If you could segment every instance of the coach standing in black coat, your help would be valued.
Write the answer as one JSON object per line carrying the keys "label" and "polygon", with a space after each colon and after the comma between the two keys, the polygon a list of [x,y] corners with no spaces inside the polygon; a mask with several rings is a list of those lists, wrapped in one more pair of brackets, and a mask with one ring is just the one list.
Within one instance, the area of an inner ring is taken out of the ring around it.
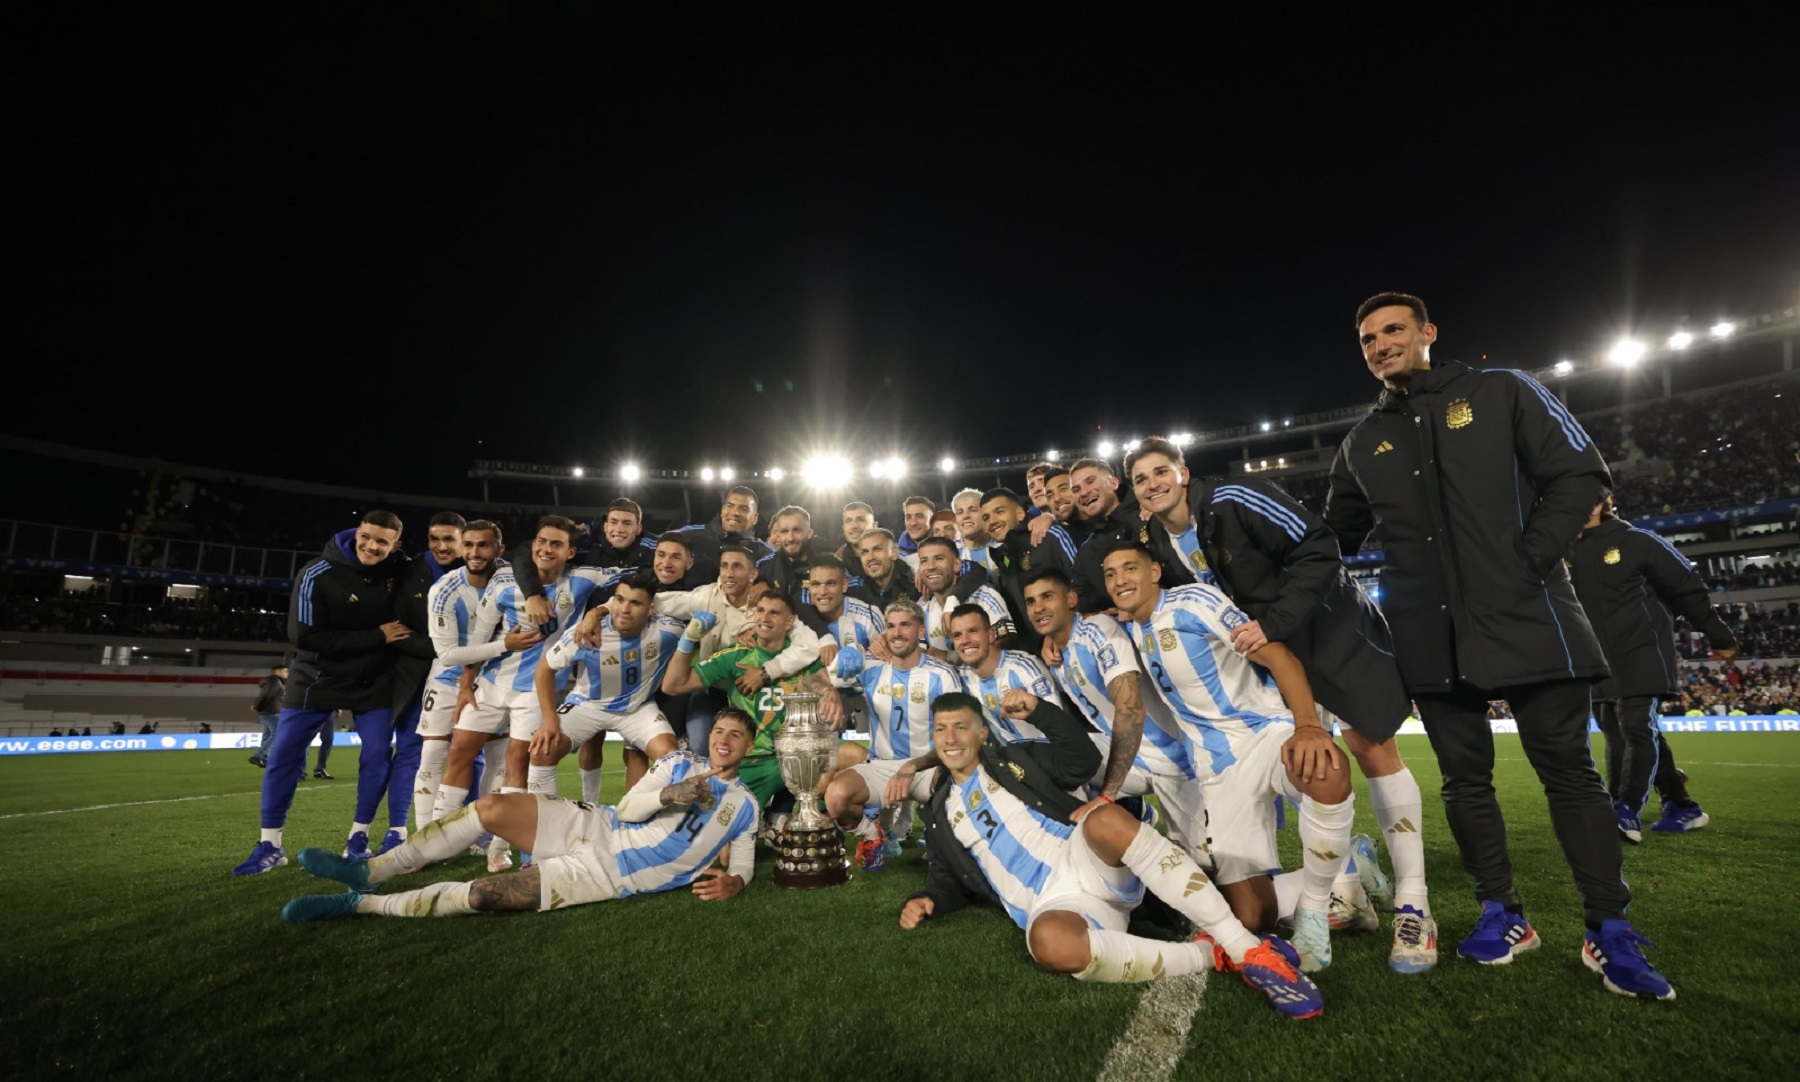
{"label": "coach standing in black coat", "polygon": [[1605,736],[1609,786],[1621,835],[1633,843],[1641,841],[1640,812],[1653,782],[1663,798],[1663,816],[1652,828],[1662,832],[1682,832],[1704,826],[1710,819],[1690,797],[1658,722],[1660,699],[1680,691],[1671,608],[1705,634],[1718,660],[1729,661],[1737,655],[1737,639],[1711,606],[1707,586],[1690,562],[1662,537],[1618,519],[1610,495],[1596,507],[1574,550],[1571,568],[1578,596],[1598,635],[1611,669],[1611,677],[1594,688],[1595,715]]}
{"label": "coach standing in black coat", "polygon": [[1644,958],[1625,912],[1630,899],[1611,802],[1592,760],[1588,734],[1589,684],[1608,674],[1600,645],[1576,597],[1563,558],[1611,482],[1604,459],[1575,418],[1550,392],[1522,371],[1476,371],[1454,361],[1433,365],[1428,352],[1438,333],[1420,299],[1388,292],[1363,301],[1355,316],[1364,362],[1385,387],[1372,412],[1347,435],[1333,464],[1325,518],[1350,553],[1378,526],[1386,554],[1380,589],[1403,679],[1417,704],[1440,766],[1447,817],[1482,906],[1482,916],[1457,953],[1493,965],[1541,945],[1516,892],[1502,813],[1493,785],[1494,741],[1486,716],[1489,700],[1504,698],[1512,708],[1522,746],[1548,797],[1551,822],[1583,899],[1588,934],[1582,957],[1613,992],[1650,998],[1671,998],[1674,992]]}

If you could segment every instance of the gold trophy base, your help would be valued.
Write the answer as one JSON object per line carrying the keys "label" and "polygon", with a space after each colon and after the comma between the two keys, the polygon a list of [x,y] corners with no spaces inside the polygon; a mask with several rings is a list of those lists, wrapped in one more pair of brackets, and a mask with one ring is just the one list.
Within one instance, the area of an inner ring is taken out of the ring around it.
{"label": "gold trophy base", "polygon": [[844,884],[849,880],[848,863],[843,844],[843,832],[834,823],[826,828],[817,830],[799,830],[789,827],[775,838],[776,857],[773,879],[776,886],[787,889],[816,889]]}

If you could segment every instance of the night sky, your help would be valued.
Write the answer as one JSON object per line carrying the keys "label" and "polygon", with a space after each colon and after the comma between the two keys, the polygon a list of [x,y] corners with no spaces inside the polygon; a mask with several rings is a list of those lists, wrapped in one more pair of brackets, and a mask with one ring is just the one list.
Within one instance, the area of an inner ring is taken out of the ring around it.
{"label": "night sky", "polygon": [[1371,400],[1350,322],[1358,301],[1385,288],[1423,294],[1441,331],[1435,357],[1528,367],[1597,354],[1615,332],[1770,311],[1800,299],[1800,139],[1790,53],[1772,32],[1497,23],[1442,40],[1396,15],[1287,26],[940,23],[918,18],[714,23],[698,8],[662,27],[621,25],[609,7],[567,3],[542,16],[494,3],[419,6],[402,18],[327,4],[225,18],[152,4],[70,14],[70,5],[12,4],[8,47],[9,433],[313,481],[427,492],[464,492],[473,459],[754,468],[832,444],[870,455],[1003,454],[1154,431],[1200,430]]}

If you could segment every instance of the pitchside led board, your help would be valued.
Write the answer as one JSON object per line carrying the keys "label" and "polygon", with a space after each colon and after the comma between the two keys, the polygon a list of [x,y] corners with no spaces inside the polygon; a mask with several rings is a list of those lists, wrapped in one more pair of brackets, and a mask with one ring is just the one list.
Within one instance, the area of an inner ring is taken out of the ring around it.
{"label": "pitchside led board", "polygon": [[[0,756],[132,751],[244,750],[260,746],[260,733],[159,733],[137,734],[49,737],[38,736],[0,737]],[[1668,733],[1760,733],[1781,732],[1800,733],[1800,714],[1736,716],[1674,716],[1660,718],[1661,729]],[[334,746],[361,746],[360,738],[353,732],[336,732]],[[1494,733],[1516,733],[1516,723],[1509,719],[1489,720]],[[1424,735],[1422,722],[1411,718],[1400,727],[1400,735]],[[863,739],[862,733],[846,732],[850,739]],[[608,740],[619,740],[618,734],[608,733]],[[1590,732],[1599,731],[1590,721]]]}

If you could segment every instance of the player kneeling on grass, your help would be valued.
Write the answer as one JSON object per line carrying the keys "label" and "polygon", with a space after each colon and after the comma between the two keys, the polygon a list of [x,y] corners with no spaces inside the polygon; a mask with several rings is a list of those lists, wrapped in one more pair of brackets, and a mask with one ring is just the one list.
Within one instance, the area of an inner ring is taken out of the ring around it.
{"label": "player kneeling on grass", "polygon": [[[736,775],[753,739],[754,725],[744,711],[729,707],[720,710],[709,737],[710,770],[680,751],[661,758],[615,807],[577,803],[550,794],[491,794],[428,826],[394,849],[365,863],[347,860],[326,849],[304,849],[298,861],[308,872],[349,885],[347,894],[295,897],[283,910],[284,920],[302,922],[362,914],[409,917],[458,915],[487,911],[549,910],[689,887],[702,900],[722,900],[740,893],[752,877],[760,805]],[[396,894],[371,893],[393,877],[424,868],[464,852],[475,838],[490,831],[535,856],[535,863],[523,870],[466,882],[443,882]],[[729,846],[727,868],[713,867]]]}
{"label": "player kneeling on grass", "polygon": [[[1015,688],[1003,696],[999,709],[1012,720],[1029,720],[1047,740],[990,745],[980,702],[961,691],[941,696],[933,702],[935,751],[944,768],[928,800],[926,839],[930,876],[925,890],[907,899],[900,914],[901,928],[911,930],[973,902],[997,903],[1026,933],[1029,953],[1042,968],[1088,981],[1131,982],[1177,977],[1212,968],[1238,972],[1282,1014],[1303,1019],[1322,1012],[1320,991],[1298,968],[1298,954],[1277,937],[1259,938],[1241,923],[1198,865],[1153,829],[1103,797],[1084,803],[1068,791],[1086,783],[1100,767],[1100,753],[1079,721],[1055,705]],[[1130,916],[1147,887],[1204,931],[1194,942],[1162,941],[1128,934]]]}

